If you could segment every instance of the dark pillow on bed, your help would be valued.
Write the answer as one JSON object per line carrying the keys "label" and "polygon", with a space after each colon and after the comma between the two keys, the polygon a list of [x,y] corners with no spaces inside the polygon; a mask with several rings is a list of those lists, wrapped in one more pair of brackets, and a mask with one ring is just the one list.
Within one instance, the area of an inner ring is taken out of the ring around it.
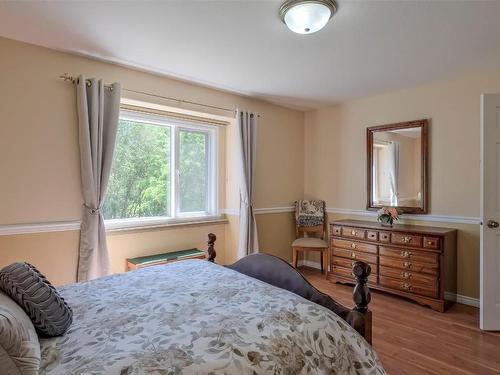
{"label": "dark pillow on bed", "polygon": [[50,337],[61,335],[67,330],[72,322],[72,310],[47,279],[33,266],[28,263],[14,263],[0,270],[0,289],[14,300],[28,315],[39,334]]}

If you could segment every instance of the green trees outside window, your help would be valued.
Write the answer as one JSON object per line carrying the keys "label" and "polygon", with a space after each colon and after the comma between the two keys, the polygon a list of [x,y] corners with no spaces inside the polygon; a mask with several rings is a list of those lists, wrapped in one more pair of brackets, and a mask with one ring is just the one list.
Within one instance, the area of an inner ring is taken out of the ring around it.
{"label": "green trees outside window", "polygon": [[206,133],[187,131],[181,130],[179,133],[179,186],[180,190],[179,205],[179,211],[183,213],[188,212],[202,212],[208,210],[207,204],[208,182],[208,137]]}
{"label": "green trees outside window", "polygon": [[[112,168],[105,205],[103,210],[105,219],[143,218],[150,217],[175,217],[177,212],[181,215],[188,213],[207,213],[210,209],[210,192],[213,187],[209,186],[211,182],[210,150],[211,140],[209,131],[180,127],[137,121],[127,118],[121,118],[119,122]],[[172,176],[176,168],[177,174]],[[173,164],[177,158],[177,164]]]}

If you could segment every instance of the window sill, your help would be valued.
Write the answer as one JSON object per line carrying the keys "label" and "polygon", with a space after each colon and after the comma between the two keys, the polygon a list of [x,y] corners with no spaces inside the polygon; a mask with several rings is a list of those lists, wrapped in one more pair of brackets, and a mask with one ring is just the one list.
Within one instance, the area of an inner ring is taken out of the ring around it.
{"label": "window sill", "polygon": [[105,220],[106,233],[116,233],[130,231],[137,231],[175,228],[206,225],[223,224],[227,224],[228,220],[223,216],[200,216],[202,217],[182,218],[173,219],[159,218],[131,219],[109,220]]}

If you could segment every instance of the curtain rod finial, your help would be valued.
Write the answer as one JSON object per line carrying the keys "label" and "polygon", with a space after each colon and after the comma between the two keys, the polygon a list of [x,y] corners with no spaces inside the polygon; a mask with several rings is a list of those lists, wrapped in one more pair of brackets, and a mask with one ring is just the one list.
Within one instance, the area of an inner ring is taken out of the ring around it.
{"label": "curtain rod finial", "polygon": [[63,75],[59,76],[59,78],[65,81],[71,81],[69,82],[75,83],[75,78],[68,74],[69,73],[64,73]]}

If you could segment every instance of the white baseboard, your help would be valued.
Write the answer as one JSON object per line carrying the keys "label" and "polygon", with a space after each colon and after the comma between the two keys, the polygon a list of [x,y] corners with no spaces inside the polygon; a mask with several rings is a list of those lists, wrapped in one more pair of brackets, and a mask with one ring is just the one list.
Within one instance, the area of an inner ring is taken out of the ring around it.
{"label": "white baseboard", "polygon": [[[284,213],[289,213],[294,212],[294,207],[292,206],[287,206],[283,207],[279,207],[259,208],[254,208],[254,214],[256,215],[263,214]],[[238,216],[239,214],[239,209],[237,208],[229,208],[224,209],[221,209],[220,212],[225,214],[228,215],[234,215]]]}
{"label": "white baseboard", "polygon": [[12,235],[34,233],[56,232],[67,231],[72,231],[80,229],[80,221],[66,221],[62,222],[56,222],[36,223],[20,224],[4,225],[0,225],[0,235]]}
{"label": "white baseboard", "polygon": [[254,211],[255,214],[264,214],[281,213],[285,213],[294,212],[294,207],[292,206],[287,206],[283,207],[279,207],[263,208],[255,208]]}
{"label": "white baseboard", "polygon": [[[422,215],[417,215],[405,214],[400,218],[404,222],[405,219],[420,221],[440,222],[447,223],[475,224],[481,224],[481,218],[477,217],[456,216],[436,215],[430,215],[426,214]],[[328,207],[325,210],[329,213],[352,215],[371,217],[376,217],[377,215],[376,211],[371,211],[360,209],[348,209]]]}
{"label": "white baseboard", "polygon": [[239,216],[239,209],[235,208],[225,208],[220,210],[220,213],[223,214],[234,216]]}
{"label": "white baseboard", "polygon": [[[482,220],[478,217],[458,216],[436,215],[431,215],[427,214],[423,215],[418,215],[404,214],[401,218],[403,223],[405,219],[419,221],[467,224],[480,224]],[[327,213],[352,215],[375,218],[377,215],[376,211],[370,211],[363,209],[349,209],[330,207],[326,208]],[[260,214],[283,213],[294,212],[294,206],[287,206],[285,207],[255,208],[253,212],[257,215]],[[220,211],[229,215],[239,215],[239,209],[226,209]]]}
{"label": "white baseboard", "polygon": [[480,307],[480,300],[476,298],[474,298],[467,296],[456,294],[448,292],[445,292],[445,299],[447,300],[456,302],[462,304],[472,306],[478,308]]}
{"label": "white baseboard", "polygon": [[297,263],[298,266],[305,266],[317,269],[321,269],[321,266],[319,262],[317,262],[305,259],[299,259]]}
{"label": "white baseboard", "polygon": [[[47,222],[20,224],[0,224],[0,235],[11,235],[29,233],[55,232],[73,230],[80,230],[80,221],[65,221],[63,222]],[[448,223],[477,224],[481,224],[481,219],[477,217],[447,216],[437,215],[413,215],[405,214],[402,218],[403,223],[405,219],[421,221],[430,221]],[[327,207],[326,211],[330,213],[361,216],[374,218],[377,212],[360,209],[348,209]],[[257,208],[253,210],[256,215],[265,214],[291,213],[295,210],[293,206],[285,206],[281,207]],[[220,209],[220,214],[233,215],[239,215],[239,208]]]}

